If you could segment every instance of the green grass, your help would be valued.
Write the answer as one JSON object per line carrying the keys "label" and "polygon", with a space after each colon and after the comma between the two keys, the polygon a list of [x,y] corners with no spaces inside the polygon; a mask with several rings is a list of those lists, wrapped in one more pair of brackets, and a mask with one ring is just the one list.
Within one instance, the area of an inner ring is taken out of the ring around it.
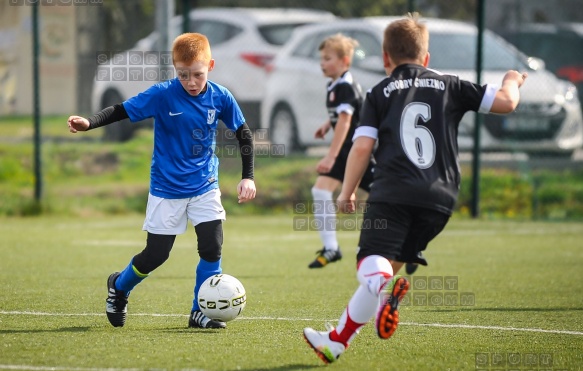
{"label": "green grass", "polygon": [[[0,138],[9,138],[13,141],[19,141],[30,140],[34,134],[34,119],[30,116],[0,116]],[[66,139],[70,140],[74,138],[81,141],[81,135],[72,136],[68,131],[67,126],[67,120],[68,116],[62,115],[49,115],[40,117],[40,132],[43,137],[55,139]],[[83,136],[95,139],[101,137],[101,133],[94,131],[95,132],[84,133]]]}
{"label": "green grass", "polygon": [[[195,265],[197,260],[194,231],[178,237],[170,259],[131,293],[128,320],[124,328],[111,328],[104,315],[105,280],[112,271],[122,269],[133,255],[143,248],[146,234],[140,230],[143,217],[134,215],[82,218],[72,217],[0,218],[0,283],[0,369],[76,370],[117,369],[276,370],[307,370],[325,366],[301,339],[302,328],[309,326],[323,331],[325,321],[334,325],[356,287],[354,252],[358,231],[341,231],[338,236],[346,258],[319,271],[306,269],[320,243],[316,232],[293,231],[292,215],[240,216],[230,214],[225,224],[223,271],[239,278],[247,288],[248,300],[244,313],[224,330],[193,330],[186,327],[191,302]],[[581,223],[552,223],[501,221],[471,221],[454,218],[440,236],[431,244],[426,254],[431,266],[418,269],[408,298],[449,293],[474,296],[474,304],[439,306],[411,302],[400,310],[401,323],[394,337],[385,342],[377,338],[372,325],[367,325],[339,361],[327,368],[335,370],[506,370],[512,367],[478,367],[477,358],[516,355],[524,360],[531,356],[552,355],[552,367],[520,367],[515,369],[583,370],[583,249],[583,229]],[[452,276],[459,286],[453,291],[423,289],[419,284],[424,279],[439,280]]]}

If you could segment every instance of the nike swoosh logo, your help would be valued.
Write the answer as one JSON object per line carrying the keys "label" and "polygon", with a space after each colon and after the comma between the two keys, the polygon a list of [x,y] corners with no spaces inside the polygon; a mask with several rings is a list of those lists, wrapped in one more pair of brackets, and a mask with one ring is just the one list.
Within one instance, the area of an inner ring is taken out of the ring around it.
{"label": "nike swoosh logo", "polygon": [[184,112],[173,113],[170,111],[169,110],[169,115],[172,116],[176,116],[181,114]]}

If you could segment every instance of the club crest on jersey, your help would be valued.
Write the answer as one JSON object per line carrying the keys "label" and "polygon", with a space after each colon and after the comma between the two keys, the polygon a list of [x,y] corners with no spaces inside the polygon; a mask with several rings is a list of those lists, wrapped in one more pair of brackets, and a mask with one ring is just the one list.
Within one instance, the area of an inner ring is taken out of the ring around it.
{"label": "club crest on jersey", "polygon": [[333,90],[331,93],[330,91],[329,97],[329,101],[332,102],[335,100],[335,94]]}
{"label": "club crest on jersey", "polygon": [[216,110],[214,109],[210,110],[208,110],[207,117],[207,124],[211,125],[212,124],[215,122]]}

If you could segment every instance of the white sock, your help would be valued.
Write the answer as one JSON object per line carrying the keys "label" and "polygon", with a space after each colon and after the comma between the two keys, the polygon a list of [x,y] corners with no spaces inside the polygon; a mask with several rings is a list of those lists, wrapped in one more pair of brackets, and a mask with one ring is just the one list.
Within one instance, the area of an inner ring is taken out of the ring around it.
{"label": "white sock", "polygon": [[328,250],[338,250],[338,243],[336,237],[336,218],[335,205],[333,199],[333,192],[313,187],[311,190],[313,198],[314,204],[313,208],[314,212],[314,217],[318,223],[320,236],[323,246]]}
{"label": "white sock", "polygon": [[370,293],[378,298],[381,291],[385,285],[393,276],[393,270],[389,260],[378,255],[372,255],[364,258],[359,264],[357,272],[357,277],[360,284],[366,288]]}
{"label": "white sock", "polygon": [[[378,308],[377,304],[378,298],[361,285],[360,284],[356,291],[351,298],[347,307],[340,318],[335,332],[339,335],[341,341],[348,345],[359,332],[360,328],[370,321],[371,318],[375,315]],[[346,325],[350,317],[350,325]]]}
{"label": "white sock", "polygon": [[355,322],[360,323],[366,323],[375,315],[378,308],[376,306],[377,300],[377,296],[370,294],[367,289],[362,286],[359,286],[350,300],[347,308],[340,319],[338,325],[338,331],[342,331],[345,320],[347,310],[348,311],[351,319]]}

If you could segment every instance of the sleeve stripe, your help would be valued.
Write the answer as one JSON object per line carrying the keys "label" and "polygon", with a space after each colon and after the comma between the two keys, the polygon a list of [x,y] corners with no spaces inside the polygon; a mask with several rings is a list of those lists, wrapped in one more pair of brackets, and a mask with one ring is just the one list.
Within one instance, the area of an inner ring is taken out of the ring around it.
{"label": "sleeve stripe", "polygon": [[486,90],[479,108],[479,113],[489,113],[493,104],[496,94],[498,90],[498,86],[494,84],[489,84],[487,85],[486,86]]}
{"label": "sleeve stripe", "polygon": [[339,114],[343,112],[344,112],[350,115],[353,115],[354,111],[354,107],[351,105],[347,103],[342,103],[344,104],[340,104],[336,109],[336,112]]}
{"label": "sleeve stripe", "polygon": [[370,126],[361,126],[357,128],[356,127],[355,133],[352,139],[353,141],[362,136],[367,137],[374,139],[378,139],[378,129]]}

